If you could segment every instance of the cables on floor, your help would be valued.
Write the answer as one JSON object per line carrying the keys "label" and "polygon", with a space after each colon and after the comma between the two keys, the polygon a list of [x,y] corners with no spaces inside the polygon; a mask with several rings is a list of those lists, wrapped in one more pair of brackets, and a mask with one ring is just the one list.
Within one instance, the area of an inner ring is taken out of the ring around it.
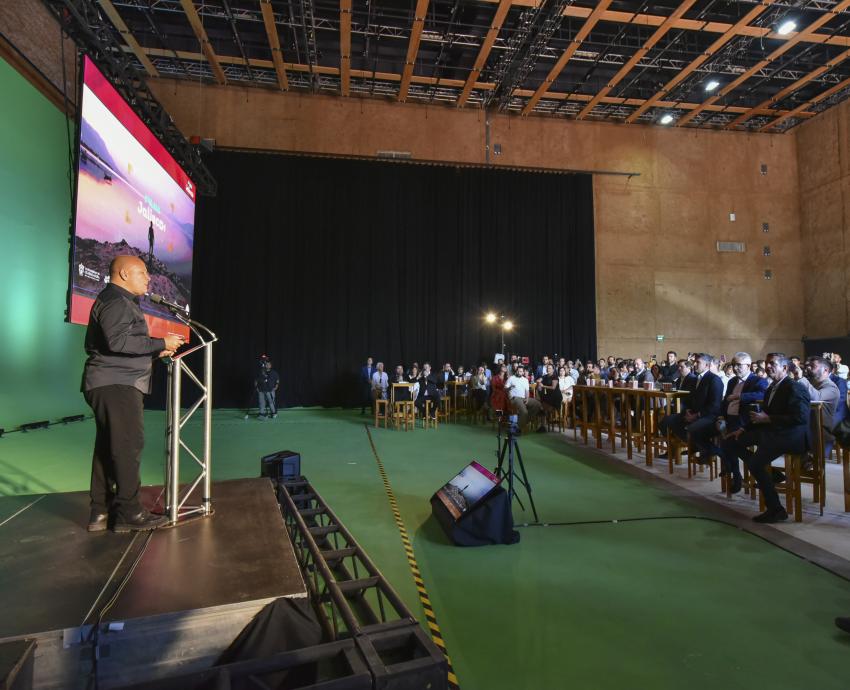
{"label": "cables on floor", "polygon": [[622,523],[675,520],[701,520],[715,523],[734,528],[761,540],[825,571],[845,581],[850,582],[850,577],[834,570],[823,564],[808,558],[781,544],[777,543],[766,536],[737,523],[722,519],[703,515],[670,515],[666,516],[648,516],[561,522],[546,522],[515,524],[514,528],[551,527],[562,527],[596,525],[614,525]]}

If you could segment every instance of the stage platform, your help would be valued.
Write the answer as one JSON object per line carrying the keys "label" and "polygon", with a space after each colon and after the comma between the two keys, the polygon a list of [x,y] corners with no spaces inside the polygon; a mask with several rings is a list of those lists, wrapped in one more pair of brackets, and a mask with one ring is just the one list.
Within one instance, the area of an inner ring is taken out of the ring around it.
{"label": "stage platform", "polygon": [[[92,670],[91,626],[109,601],[116,598],[102,620],[110,623],[108,632],[100,633],[99,687],[112,687],[208,667],[262,607],[280,597],[306,598],[307,591],[269,479],[244,479],[213,483],[214,516],[146,534],[87,533],[86,526],[89,512],[87,492],[0,497],[0,642],[23,638],[36,639],[34,688],[84,688]],[[162,490],[158,487],[144,487],[144,504],[153,505]],[[119,587],[136,560],[135,572],[120,592]]]}

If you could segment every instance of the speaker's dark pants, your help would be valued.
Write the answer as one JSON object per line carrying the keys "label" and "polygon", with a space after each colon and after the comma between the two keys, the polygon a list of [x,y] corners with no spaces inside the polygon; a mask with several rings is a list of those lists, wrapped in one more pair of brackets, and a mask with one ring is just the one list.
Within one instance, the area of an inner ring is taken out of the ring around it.
{"label": "speaker's dark pants", "polygon": [[139,499],[140,483],[140,459],[144,444],[143,413],[143,393],[132,386],[110,385],[84,392],[86,401],[93,410],[96,424],[96,438],[93,456],[90,495],[92,509],[105,512],[111,507],[118,517],[130,517],[142,510]]}

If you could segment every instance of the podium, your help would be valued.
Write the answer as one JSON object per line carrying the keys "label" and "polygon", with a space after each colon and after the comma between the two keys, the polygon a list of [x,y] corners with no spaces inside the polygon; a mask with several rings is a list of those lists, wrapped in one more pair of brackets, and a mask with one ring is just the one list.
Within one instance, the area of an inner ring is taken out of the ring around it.
{"label": "podium", "polygon": [[[176,318],[189,327],[199,340],[198,344],[170,358],[167,363],[168,373],[166,412],[166,454],[164,492],[165,513],[171,526],[187,519],[210,516],[213,512],[211,494],[212,356],[212,346],[219,339],[210,329],[196,321],[189,319],[187,312],[171,309]],[[194,451],[181,437],[182,428],[200,408],[203,414],[203,448],[198,452]],[[184,414],[182,406],[183,375],[200,390],[201,395]],[[180,489],[181,454],[184,450],[194,464],[195,475]],[[188,364],[187,357],[196,352],[203,352],[203,372],[195,373]],[[200,502],[189,503],[199,486],[201,491]]]}

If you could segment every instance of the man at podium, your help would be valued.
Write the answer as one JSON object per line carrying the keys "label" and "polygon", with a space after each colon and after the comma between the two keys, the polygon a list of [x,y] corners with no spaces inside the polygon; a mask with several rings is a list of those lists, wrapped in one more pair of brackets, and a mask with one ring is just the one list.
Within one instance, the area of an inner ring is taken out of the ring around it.
{"label": "man at podium", "polygon": [[143,396],[151,392],[152,358],[170,356],[185,342],[182,335],[168,335],[164,338],[151,338],[138,298],[146,294],[150,279],[145,263],[137,256],[119,255],[110,263],[110,282],[100,293],[93,304],[85,340],[85,348],[88,355],[84,368],[82,390],[86,401],[93,410],[96,426],[96,437],[93,455],[90,495],[91,507],[88,531],[97,532],[107,529],[111,513],[114,532],[124,532],[154,529],[166,523],[168,517],[153,515],[142,506],[140,500],[140,460],[144,442]]}

